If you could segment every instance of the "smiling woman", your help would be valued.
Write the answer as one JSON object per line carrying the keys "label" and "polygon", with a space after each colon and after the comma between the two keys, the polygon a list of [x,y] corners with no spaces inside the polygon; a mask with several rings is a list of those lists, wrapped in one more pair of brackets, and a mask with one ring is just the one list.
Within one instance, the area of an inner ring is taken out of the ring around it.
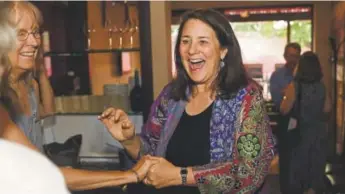
{"label": "smiling woman", "polygon": [[[37,121],[43,116],[53,113],[54,109],[53,102],[53,94],[49,82],[42,64],[37,63],[39,57],[38,53],[41,45],[41,37],[39,28],[42,23],[42,18],[40,12],[35,6],[28,2],[14,2],[7,2],[5,6],[8,10],[9,20],[15,29],[14,48],[7,54],[10,64],[10,66],[6,78],[3,82],[4,87],[2,87],[2,97],[4,104],[10,113],[12,119],[22,130],[31,142],[33,144],[43,152],[43,138],[42,131]],[[39,95],[40,93],[45,95]]]}
{"label": "smiling woman", "polygon": [[[40,18],[40,14],[36,7],[29,2],[19,1],[13,1],[4,3],[0,2],[0,11],[6,9],[9,11],[7,17],[0,17],[0,49],[1,53],[0,57],[9,58],[10,68],[6,68],[4,73],[2,85],[0,92],[0,138],[12,141],[26,146],[36,151],[35,155],[39,155],[42,160],[42,155],[36,152],[39,150],[43,153],[43,147],[42,128],[38,121],[40,115],[42,115],[42,111],[38,111],[41,101],[38,94],[38,86],[44,95],[42,101],[44,106],[45,98],[53,97],[49,85],[48,80],[44,70],[35,70],[36,64],[40,68],[44,66],[36,61],[41,56],[37,54],[40,47],[40,35],[39,30]],[[68,167],[61,167],[59,168],[65,179],[68,188],[72,190],[83,190],[114,186],[141,181],[145,177],[150,166],[157,163],[144,157],[138,164],[131,169],[126,171],[91,171],[75,169]],[[20,170],[20,165],[25,164],[21,167],[27,168],[28,173],[20,174],[16,171],[8,171],[0,169],[1,174],[3,171],[12,173],[5,177],[14,177],[14,179],[7,179],[14,185],[22,184],[21,178],[25,178],[30,177],[26,183],[43,189],[46,185],[43,179],[40,185],[34,177],[42,172],[42,168],[38,169],[34,169],[37,163],[31,160],[23,163],[19,158],[14,158],[14,162],[9,162]],[[6,34],[10,30],[5,22],[4,19],[11,21],[16,32]],[[15,157],[19,155],[8,150],[11,156]],[[10,44],[14,45],[13,51],[5,48],[10,48]],[[37,78],[34,78],[34,71],[38,72]],[[51,178],[53,174],[43,175]],[[11,42],[9,37],[5,39],[6,36],[13,37]],[[43,113],[48,112],[44,108]],[[10,186],[9,189],[17,189]],[[0,193],[12,193],[6,191]],[[21,188],[30,189],[25,186]],[[50,190],[53,187],[49,186]],[[56,184],[58,182],[52,181]],[[39,83],[37,84],[36,79]]]}
{"label": "smiling woman", "polygon": [[264,105],[261,89],[246,74],[242,60],[240,46],[229,22],[221,13],[211,9],[198,9],[185,14],[180,25],[178,32],[175,49],[176,76],[173,81],[166,86],[152,105],[150,115],[142,130],[142,135],[136,135],[134,126],[130,121],[128,115],[123,111],[109,108],[100,116],[100,120],[104,123],[114,138],[118,140],[133,159],[138,159],[143,155],[148,154],[156,156],[151,158],[160,160],[159,164],[152,166],[144,180],[147,186],[140,187],[140,193],[157,194],[172,194],[241,193],[258,193],[263,183],[273,156],[274,143]]}
{"label": "smiling woman", "polygon": [[14,51],[9,54],[11,60],[17,59],[18,61],[17,63],[13,63],[14,71],[16,71],[16,74],[20,74],[27,70],[32,70],[35,66],[35,59],[37,55],[39,48],[41,44],[41,35],[39,29],[43,21],[41,15],[39,11],[36,7],[29,3],[14,3],[12,8],[11,15],[12,22],[16,25],[17,34],[16,47]]}

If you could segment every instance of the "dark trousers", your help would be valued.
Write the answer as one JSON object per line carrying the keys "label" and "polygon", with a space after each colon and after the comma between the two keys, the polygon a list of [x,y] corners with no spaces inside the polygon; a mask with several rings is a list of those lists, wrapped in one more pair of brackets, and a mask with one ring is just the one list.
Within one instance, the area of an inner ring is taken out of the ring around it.
{"label": "dark trousers", "polygon": [[278,141],[279,165],[279,174],[280,190],[282,194],[303,194],[303,191],[298,188],[294,188],[294,186],[290,183],[291,177],[291,163],[292,153],[294,146],[298,144],[298,140],[295,139],[297,138],[291,138],[287,131],[287,126],[289,119],[289,117],[283,116],[282,115],[278,122],[278,131],[277,135]]}
{"label": "dark trousers", "polygon": [[280,190],[282,194],[290,194],[289,189],[291,189],[289,185],[289,174],[291,148],[290,149],[287,131],[288,119],[288,117],[281,115],[278,118],[277,123],[278,121],[278,128],[277,126],[278,131],[277,133],[278,143],[279,163],[279,174]]}
{"label": "dark trousers", "polygon": [[283,134],[281,134],[278,136],[278,140],[279,164],[279,174],[280,190],[282,194],[288,194],[289,192],[289,183],[288,185],[289,179],[289,150],[287,145],[286,140],[283,136]]}

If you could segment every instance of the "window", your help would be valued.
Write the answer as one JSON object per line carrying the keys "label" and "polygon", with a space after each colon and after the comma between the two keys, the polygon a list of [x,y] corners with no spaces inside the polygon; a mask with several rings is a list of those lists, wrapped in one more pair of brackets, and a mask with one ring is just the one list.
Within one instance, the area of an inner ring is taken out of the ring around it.
{"label": "window", "polygon": [[308,51],[312,50],[312,21],[310,20],[292,20],[294,21],[289,21],[290,25],[290,42],[297,42],[301,44],[302,49],[302,53],[306,51]]}
{"label": "window", "polygon": [[174,77],[176,73],[175,58],[175,52],[174,48],[175,50],[176,41],[178,33],[179,25],[172,25],[171,28],[171,39],[172,43],[171,45],[172,49],[171,47],[172,55],[172,76]]}

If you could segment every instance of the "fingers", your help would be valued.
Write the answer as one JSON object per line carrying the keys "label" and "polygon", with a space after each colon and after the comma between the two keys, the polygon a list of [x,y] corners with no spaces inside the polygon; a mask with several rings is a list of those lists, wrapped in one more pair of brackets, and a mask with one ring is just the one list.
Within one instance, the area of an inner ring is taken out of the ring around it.
{"label": "fingers", "polygon": [[126,116],[126,114],[123,110],[119,109],[117,109],[110,107],[112,108],[108,108],[99,116],[98,117],[99,120],[108,119],[113,120],[111,121],[115,122],[119,121],[121,117]]}
{"label": "fingers", "polygon": [[151,176],[146,176],[143,180],[144,183],[148,185],[152,185],[154,181],[153,180]]}
{"label": "fingers", "polygon": [[159,157],[148,155],[146,155],[144,156],[152,160],[161,160],[162,158],[163,157]]}
{"label": "fingers", "polygon": [[148,177],[146,177],[145,179],[144,177],[143,183],[146,185],[152,185],[151,181],[148,179]]}
{"label": "fingers", "polygon": [[150,162],[150,166],[154,165],[159,163],[161,161],[158,159],[159,160],[155,159],[149,159],[148,161]]}
{"label": "fingers", "polygon": [[105,109],[99,117],[100,118],[104,118],[109,116],[109,115],[114,113],[115,112],[115,108],[111,107],[106,109]]}
{"label": "fingers", "polygon": [[138,173],[141,180],[146,177],[148,172],[153,170],[155,167],[153,166],[159,163],[159,160],[152,160],[147,156],[143,156],[138,162],[133,169],[134,170]]}
{"label": "fingers", "polygon": [[148,155],[144,155],[146,156],[143,156],[143,159],[146,161],[144,162],[150,165],[148,166],[152,166],[156,164],[157,164],[162,161],[162,158],[160,157],[156,157]]}
{"label": "fingers", "polygon": [[125,120],[127,121],[123,121],[122,124],[122,129],[131,129],[133,126],[132,122],[129,120]]}
{"label": "fingers", "polygon": [[115,118],[115,122],[119,121],[121,117],[126,115],[127,114],[123,111],[119,109],[118,109],[114,112]]}
{"label": "fingers", "polygon": [[144,159],[144,163],[143,164],[140,168],[145,171],[147,172],[149,171],[153,171],[154,167],[154,165],[158,164],[159,162],[159,160]]}

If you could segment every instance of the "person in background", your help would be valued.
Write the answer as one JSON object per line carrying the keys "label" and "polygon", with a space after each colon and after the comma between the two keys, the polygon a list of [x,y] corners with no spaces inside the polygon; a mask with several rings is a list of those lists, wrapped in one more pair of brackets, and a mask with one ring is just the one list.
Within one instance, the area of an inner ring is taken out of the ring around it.
{"label": "person in background", "polygon": [[293,79],[293,73],[296,66],[299,60],[301,52],[301,46],[297,43],[290,43],[285,46],[284,53],[284,58],[286,62],[284,66],[284,67],[276,69],[277,70],[272,73],[270,80],[270,90],[273,102],[278,108],[283,97],[283,92],[289,83],[290,84]]}
{"label": "person in background", "polygon": [[[323,76],[319,59],[315,53],[308,51],[303,53],[295,70],[294,79],[287,87],[283,94],[284,96],[280,106],[280,110],[283,115],[287,115],[292,112],[296,115],[300,137],[297,143],[297,146],[293,146],[289,160],[290,160],[288,185],[289,193],[301,194],[306,192],[309,194],[321,193],[325,192],[324,176],[324,172],[326,164],[327,138],[327,115],[331,110],[330,96],[327,95],[325,87],[321,80]],[[296,142],[293,140],[287,140],[290,142]]]}
{"label": "person in background", "polygon": [[[293,80],[293,73],[298,62],[300,57],[301,49],[300,45],[297,43],[290,43],[285,46],[284,53],[284,57],[286,62],[284,67],[278,69],[272,73],[270,80],[270,91],[274,105],[279,109],[282,99],[283,101],[284,92],[287,87]],[[287,136],[287,132],[285,124],[286,123],[283,115],[279,115],[277,121],[278,125],[277,127],[278,131],[276,133],[278,140],[279,165],[280,190],[284,194],[287,192],[288,186],[288,182],[289,172],[288,168],[289,164],[289,152],[290,148],[288,146]]]}
{"label": "person in background", "polygon": [[141,135],[136,135],[134,126],[124,111],[113,108],[106,109],[99,118],[105,125],[114,138],[120,141],[130,156],[134,159],[139,159],[146,154],[153,155],[151,159],[158,159],[159,163],[151,167],[144,183],[150,186],[139,191],[143,193],[185,194],[204,193],[258,193],[265,179],[273,156],[274,143],[261,90],[254,82],[247,77],[242,60],[240,47],[235,35],[227,18],[217,11],[210,9],[198,9],[187,13],[182,19],[175,48],[175,58],[177,69],[177,77],[165,87],[153,104],[147,121],[142,130]]}
{"label": "person in background", "polygon": [[[23,182],[37,184],[31,186],[35,187],[35,191],[26,193],[36,193],[40,190],[45,193],[51,193],[46,191],[45,179],[54,177],[58,178],[56,184],[61,186],[61,178],[52,165],[42,159],[43,155],[41,147],[42,140],[38,134],[41,130],[40,125],[36,125],[37,115],[39,103],[37,89],[34,78],[31,75],[33,72],[35,57],[40,41],[40,35],[36,20],[40,15],[37,9],[31,3],[22,1],[0,2],[0,95],[0,138],[23,145],[33,150],[36,154],[14,145],[7,143],[0,143],[1,166],[0,172],[5,175],[6,181],[1,181],[0,193],[11,193],[9,192],[2,192],[4,188],[3,184],[18,186],[12,189],[24,188]],[[93,171],[76,169],[69,167],[59,167],[69,189],[74,190],[86,190],[104,187],[117,186],[129,183],[135,183],[143,180],[147,173],[150,166],[158,162],[145,156],[132,168],[126,171]],[[36,168],[38,164],[32,165],[36,159],[43,161],[42,165],[50,166],[50,172],[43,172],[46,168]],[[23,93],[17,93],[22,91],[27,95],[25,100],[20,98],[24,98]],[[24,171],[9,170],[17,167]],[[11,162],[12,168],[7,165],[12,159],[16,161]],[[11,153],[11,151],[19,151],[19,153]],[[37,183],[41,182],[40,188]],[[25,192],[15,192],[25,194]],[[28,155],[27,159],[24,154]]]}

